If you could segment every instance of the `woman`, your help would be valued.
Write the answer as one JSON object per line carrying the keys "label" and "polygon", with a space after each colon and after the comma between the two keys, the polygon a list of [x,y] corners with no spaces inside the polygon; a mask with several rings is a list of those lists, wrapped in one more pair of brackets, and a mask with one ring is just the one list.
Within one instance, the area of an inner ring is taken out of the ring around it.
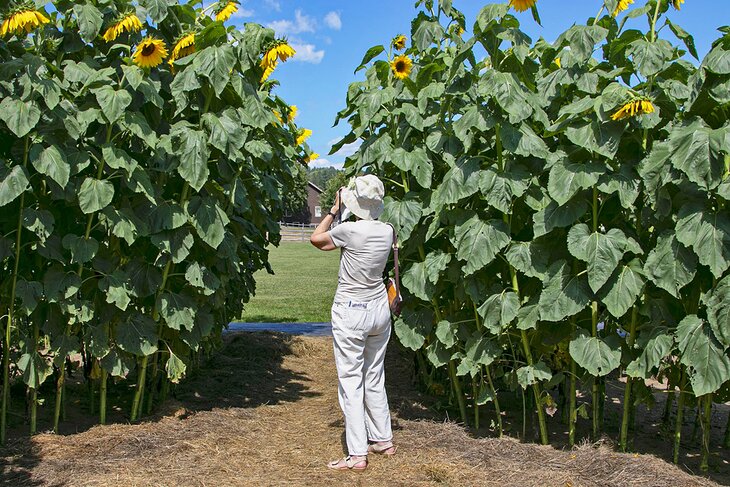
{"label": "woman", "polygon": [[[383,273],[393,242],[394,235],[392,227],[377,220],[383,210],[384,187],[381,181],[374,175],[365,175],[354,179],[349,186],[339,191],[334,206],[312,234],[310,241],[317,248],[327,251],[341,248],[341,256],[337,291],[331,311],[335,361],[337,366],[339,403],[344,413],[348,456],[328,463],[328,467],[337,470],[364,470],[367,466],[367,454],[371,452],[392,455],[396,449],[393,444],[389,407],[385,390],[384,359],[391,330],[390,313]],[[340,198],[346,209],[359,219],[354,222],[345,222],[329,230],[340,208]]]}

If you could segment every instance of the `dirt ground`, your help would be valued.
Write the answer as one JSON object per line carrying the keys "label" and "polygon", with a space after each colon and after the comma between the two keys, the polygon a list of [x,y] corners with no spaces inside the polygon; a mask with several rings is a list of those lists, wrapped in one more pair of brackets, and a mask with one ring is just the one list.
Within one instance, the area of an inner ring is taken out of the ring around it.
{"label": "dirt ground", "polygon": [[0,484],[16,486],[324,486],[328,485],[417,486],[707,486],[719,484],[686,472],[652,455],[620,454],[607,447],[586,444],[571,451],[520,442],[514,439],[474,438],[456,424],[437,420],[426,399],[414,388],[407,361],[388,359],[388,390],[395,423],[395,440],[400,449],[394,457],[371,456],[367,472],[330,472],[324,464],[343,455],[343,423],[336,396],[336,374],[332,359],[331,337],[299,337],[270,333],[230,333],[225,339],[225,347],[181,385],[161,413],[138,425],[118,424],[91,427],[85,431],[67,435],[44,434],[12,440],[0,457]]}

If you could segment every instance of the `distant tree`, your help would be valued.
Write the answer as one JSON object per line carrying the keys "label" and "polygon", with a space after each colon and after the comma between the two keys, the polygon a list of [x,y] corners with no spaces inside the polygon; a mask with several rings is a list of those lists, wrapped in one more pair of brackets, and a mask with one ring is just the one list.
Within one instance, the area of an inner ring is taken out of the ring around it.
{"label": "distant tree", "polygon": [[344,171],[337,171],[336,175],[327,181],[327,183],[323,191],[320,195],[320,204],[324,212],[329,210],[333,205],[335,200],[335,194],[340,187],[346,186],[349,178],[346,177]]}
{"label": "distant tree", "polygon": [[317,168],[308,169],[308,175],[309,181],[316,185],[316,186],[324,190],[328,181],[337,175],[340,171],[332,167],[323,167]]}
{"label": "distant tree", "polygon": [[307,207],[307,193],[308,179],[307,170],[301,165],[296,168],[297,173],[295,177],[295,181],[291,193],[285,196],[285,207],[287,214],[299,214]]}

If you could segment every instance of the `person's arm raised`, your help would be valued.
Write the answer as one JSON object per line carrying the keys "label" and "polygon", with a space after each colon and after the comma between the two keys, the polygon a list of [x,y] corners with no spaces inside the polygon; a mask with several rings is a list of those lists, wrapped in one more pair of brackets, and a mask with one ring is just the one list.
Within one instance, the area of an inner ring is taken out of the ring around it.
{"label": "person's arm raised", "polygon": [[340,196],[340,190],[336,194],[336,198],[334,206],[326,216],[322,220],[316,228],[310,238],[310,243],[322,251],[329,251],[337,248],[332,239],[328,231],[334,220],[335,216],[339,210]]}

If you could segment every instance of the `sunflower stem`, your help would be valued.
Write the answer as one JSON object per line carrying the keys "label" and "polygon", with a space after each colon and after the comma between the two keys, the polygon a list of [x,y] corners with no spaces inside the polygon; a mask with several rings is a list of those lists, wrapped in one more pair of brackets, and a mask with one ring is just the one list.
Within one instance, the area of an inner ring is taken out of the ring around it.
{"label": "sunflower stem", "polygon": [[[3,387],[2,410],[0,417],[0,444],[6,445],[7,418],[10,396],[10,364],[9,360],[10,352],[10,348],[11,332],[15,308],[15,302],[17,287],[17,281],[21,252],[23,212],[25,201],[25,192],[22,192],[19,204],[16,232],[15,255],[10,297],[10,301],[6,323],[3,356]],[[23,161],[23,168],[27,167],[29,148],[29,139],[27,135],[25,139]]]}

